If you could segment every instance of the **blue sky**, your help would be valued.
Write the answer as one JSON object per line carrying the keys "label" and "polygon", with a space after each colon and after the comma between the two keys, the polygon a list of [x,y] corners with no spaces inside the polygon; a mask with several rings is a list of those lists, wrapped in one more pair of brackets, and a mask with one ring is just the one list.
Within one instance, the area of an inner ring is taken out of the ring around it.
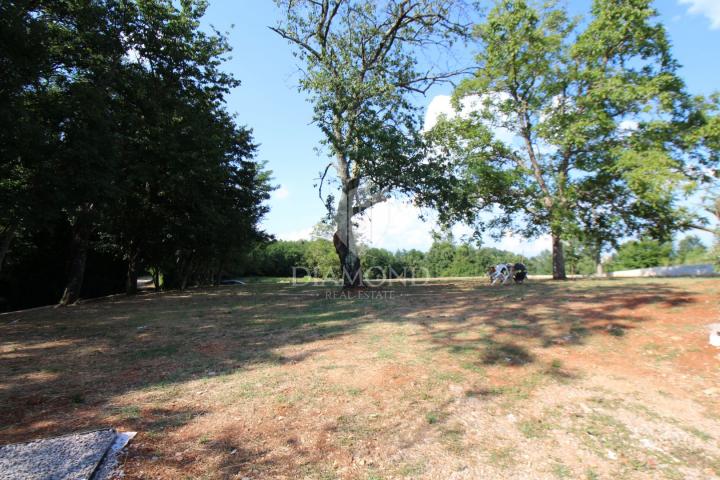
{"label": "blue sky", "polygon": [[[316,152],[321,137],[318,129],[311,123],[312,109],[304,94],[297,89],[298,65],[288,44],[266,27],[276,24],[279,12],[271,0],[211,0],[204,22],[228,33],[233,50],[232,60],[223,67],[234,74],[243,83],[228,98],[228,109],[237,114],[238,122],[253,128],[255,141],[260,144],[258,158],[267,161],[279,188],[270,201],[271,210],[264,223],[264,229],[280,238],[294,239],[306,236],[311,228],[325,213],[313,184],[325,162],[325,156]],[[720,0],[656,0],[655,5],[672,41],[674,54],[682,66],[681,73],[692,93],[707,94],[720,89],[720,54]],[[420,221],[414,208],[397,201],[375,207],[360,226],[366,242],[393,250],[401,248],[429,248],[433,224]],[[498,242],[487,239],[487,245],[499,246],[527,255],[534,254],[549,246],[547,238],[534,239],[506,238]],[[418,105],[428,107],[435,97],[450,94],[451,86],[433,88],[428,96],[417,98]],[[568,0],[570,11],[580,13],[589,8],[590,0]]]}

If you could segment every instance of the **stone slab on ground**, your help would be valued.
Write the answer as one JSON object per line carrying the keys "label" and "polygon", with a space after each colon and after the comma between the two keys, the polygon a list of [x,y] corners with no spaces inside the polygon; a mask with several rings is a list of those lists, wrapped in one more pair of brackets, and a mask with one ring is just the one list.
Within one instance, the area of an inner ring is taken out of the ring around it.
{"label": "stone slab on ground", "polygon": [[5,480],[90,480],[108,450],[115,441],[116,433],[114,428],[94,431],[72,434],[23,443],[0,446],[0,478]]}
{"label": "stone slab on ground", "polygon": [[119,456],[121,452],[135,436],[137,432],[117,432],[115,440],[108,450],[104,458],[98,467],[95,474],[92,478],[92,480],[107,480],[111,478],[115,475],[123,476],[123,472],[119,465]]}

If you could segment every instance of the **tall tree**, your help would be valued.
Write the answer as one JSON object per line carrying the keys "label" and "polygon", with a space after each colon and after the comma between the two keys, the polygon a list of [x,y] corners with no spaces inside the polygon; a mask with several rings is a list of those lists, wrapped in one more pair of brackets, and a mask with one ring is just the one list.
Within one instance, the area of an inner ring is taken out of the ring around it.
{"label": "tall tree", "polygon": [[114,233],[128,266],[128,293],[135,289],[137,271],[141,265],[163,273],[166,287],[185,287],[191,279],[217,282],[229,261],[253,242],[265,238],[256,226],[268,209],[263,203],[270,191],[269,176],[263,165],[252,160],[256,149],[250,129],[238,126],[224,107],[224,96],[240,82],[219,68],[230,49],[225,37],[217,32],[208,35],[199,28],[207,5],[204,1],[187,1],[178,5],[166,0],[135,3],[124,33],[126,55],[125,76],[120,89],[124,103],[121,117],[126,134],[121,178],[123,193],[116,207]]}
{"label": "tall tree", "polygon": [[[421,196],[442,178],[443,168],[436,163],[424,162],[424,147],[420,133],[422,125],[418,110],[409,98],[412,93],[426,93],[431,85],[449,78],[456,72],[438,71],[434,68],[424,68],[415,57],[419,49],[450,43],[452,36],[464,32],[463,26],[456,20],[455,8],[460,2],[448,0],[391,0],[380,2],[369,0],[276,0],[285,17],[273,30],[292,44],[298,57],[303,64],[300,88],[309,93],[314,107],[314,120],[325,137],[324,143],[333,159],[323,173],[320,183],[320,196],[328,207],[336,228],[333,240],[340,262],[344,286],[349,287],[362,285],[361,267],[352,219],[388,197],[392,191],[415,192]],[[322,187],[329,168],[333,168],[339,183],[339,195],[336,202],[334,194],[323,196]]]}
{"label": "tall tree", "polygon": [[[455,106],[466,111],[456,119],[440,121],[434,136],[447,154],[455,157],[473,184],[469,191],[484,199],[479,207],[499,207],[503,215],[492,222],[494,227],[521,231],[526,237],[548,232],[552,236],[553,279],[566,279],[562,240],[569,236],[582,237],[590,245],[594,244],[598,258],[605,241],[642,230],[662,237],[688,221],[689,213],[677,206],[678,187],[689,184],[683,172],[683,152],[664,148],[665,144],[681,137],[680,125],[687,126],[689,103],[663,27],[656,22],[650,0],[594,0],[588,22],[573,21],[555,1],[538,6],[526,0],[500,0],[474,32],[480,46],[475,76],[462,82],[454,93]],[[498,131],[509,133],[511,141],[499,136]]]}
{"label": "tall tree", "polygon": [[[35,46],[46,67],[33,69],[34,60],[12,58],[8,71],[28,73],[20,85],[25,108],[17,112],[18,126],[36,125],[22,132],[30,134],[24,141],[14,142],[12,137],[1,142],[4,148],[15,149],[15,157],[6,158],[19,185],[25,184],[31,187],[10,201],[15,218],[10,224],[15,230],[41,224],[48,216],[39,209],[40,205],[68,219],[73,229],[72,241],[73,257],[69,265],[69,279],[63,301],[74,300],[79,293],[90,237],[100,206],[111,196],[113,163],[116,156],[115,141],[117,135],[111,110],[115,100],[112,96],[114,77],[124,52],[119,41],[118,16],[121,10],[115,2],[10,2],[10,19],[24,18],[31,46]],[[36,31],[45,33],[40,42],[31,34]]]}
{"label": "tall tree", "polygon": [[[239,259],[252,243],[266,238],[257,225],[266,211],[271,178],[263,163],[253,160],[255,149],[250,128],[238,126],[224,104],[225,95],[240,83],[220,69],[230,47],[222,34],[204,32],[199,25],[208,3],[203,0],[145,0],[141,1],[87,0],[46,1],[2,3],[0,63],[8,73],[0,82],[0,267],[14,237],[20,235],[25,260],[36,269],[28,254],[52,247],[58,264],[66,263],[67,280],[60,304],[70,304],[86,291],[103,289],[83,289],[86,262],[101,255],[109,277],[108,288],[117,288],[118,257],[127,261],[127,291],[134,291],[138,271],[150,267],[164,274],[168,286],[182,287],[190,281],[216,282],[229,262]],[[16,278],[3,270],[0,284],[20,291],[15,284],[22,265],[12,263]]]}
{"label": "tall tree", "polygon": [[698,97],[694,99],[696,107],[695,112],[690,123],[692,128],[689,128],[678,148],[690,152],[694,162],[693,167],[686,173],[698,181],[701,198],[705,209],[715,226],[699,223],[688,224],[687,227],[707,231],[714,234],[715,238],[714,255],[716,264],[720,265],[720,92],[716,92],[707,98]]}
{"label": "tall tree", "polygon": [[[54,133],[47,128],[47,114],[53,95],[52,89],[46,80],[53,71],[53,65],[57,59],[57,52],[51,48],[55,33],[42,18],[38,17],[35,2],[17,1],[9,1],[0,3],[0,70],[4,73],[0,77],[0,207],[0,271],[15,239],[26,229],[31,229],[48,222],[52,206],[51,195],[52,175],[48,160],[52,144],[56,139]],[[44,185],[45,189],[38,189],[38,185]]]}

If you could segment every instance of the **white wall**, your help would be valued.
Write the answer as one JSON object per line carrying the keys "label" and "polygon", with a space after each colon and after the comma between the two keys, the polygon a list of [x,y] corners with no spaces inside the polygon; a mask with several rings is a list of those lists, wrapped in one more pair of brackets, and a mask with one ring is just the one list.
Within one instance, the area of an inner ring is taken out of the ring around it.
{"label": "white wall", "polygon": [[690,276],[710,276],[718,273],[712,264],[700,264],[696,265],[683,265],[664,267],[658,267],[618,271],[609,273],[608,277],[667,277]]}

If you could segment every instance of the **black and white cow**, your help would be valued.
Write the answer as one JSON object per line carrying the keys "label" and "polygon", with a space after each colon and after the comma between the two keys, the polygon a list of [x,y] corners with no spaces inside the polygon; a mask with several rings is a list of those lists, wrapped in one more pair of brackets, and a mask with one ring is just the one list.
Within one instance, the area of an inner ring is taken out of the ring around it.
{"label": "black and white cow", "polygon": [[495,285],[497,283],[507,284],[511,279],[518,284],[522,284],[527,277],[527,267],[523,264],[518,262],[514,264],[502,263],[488,269],[491,285]]}

